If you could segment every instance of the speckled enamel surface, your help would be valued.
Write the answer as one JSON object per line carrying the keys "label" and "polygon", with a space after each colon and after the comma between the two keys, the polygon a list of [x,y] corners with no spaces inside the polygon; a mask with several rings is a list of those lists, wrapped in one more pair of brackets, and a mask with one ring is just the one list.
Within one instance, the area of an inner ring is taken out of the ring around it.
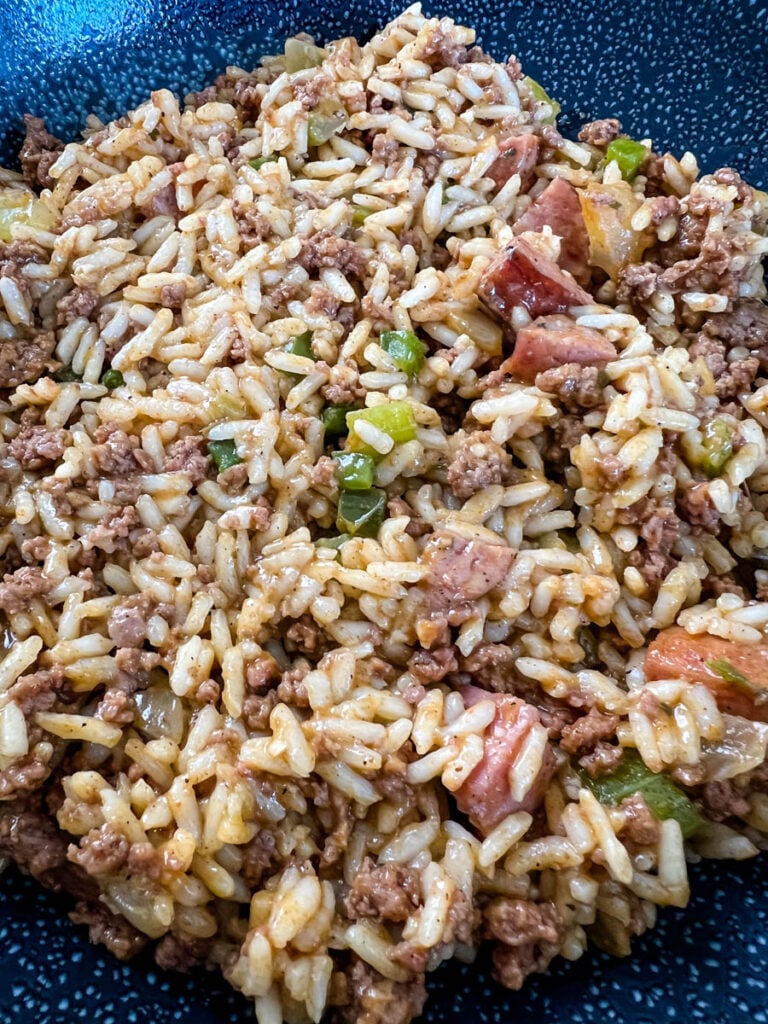
{"label": "speckled enamel surface", "polygon": [[[424,4],[429,13],[450,13],[477,27],[481,43],[498,57],[517,52],[527,69],[563,102],[565,128],[597,116],[618,115],[629,133],[654,137],[659,147],[695,151],[706,171],[724,164],[735,166],[757,185],[768,188],[768,0],[722,0],[718,3],[581,0],[531,0],[488,5],[487,0],[435,3]],[[203,86],[230,62],[248,66],[294,31],[305,30],[324,38],[347,34],[365,35],[402,6],[391,2],[303,3],[292,0],[254,4],[237,0],[0,0],[0,153],[6,161],[19,145],[18,119],[24,110],[46,116],[52,131],[71,137],[91,109],[106,120],[143,98],[151,87],[167,86],[181,92]],[[687,911],[661,911],[658,929],[635,942],[635,957],[621,962],[595,953],[574,964],[559,963],[547,977],[531,979],[522,994],[507,993],[490,981],[486,966],[446,966],[434,976],[425,1021],[439,1024],[768,1024],[768,859],[739,864],[707,865],[693,871],[693,900]],[[66,905],[10,871],[0,878],[0,1024],[172,1024],[237,1024],[253,1020],[248,1004],[211,976],[170,976],[142,959],[128,968],[87,944],[83,932],[66,921]]]}
{"label": "speckled enamel surface", "polygon": [[[620,960],[595,952],[574,963],[557,962],[548,975],[531,977],[521,993],[508,993],[491,980],[485,963],[469,967],[449,963],[429,979],[430,998],[422,1024],[721,1024],[768,1024],[768,856],[756,860],[726,865],[709,864],[692,869],[693,897],[687,910],[661,910],[657,929],[634,941],[634,957]],[[0,1024],[253,1024],[252,1007],[217,978],[199,973],[188,977],[163,972],[143,958],[126,967],[99,948],[90,947],[82,931],[63,919],[65,902],[44,892],[12,871],[0,878]]]}

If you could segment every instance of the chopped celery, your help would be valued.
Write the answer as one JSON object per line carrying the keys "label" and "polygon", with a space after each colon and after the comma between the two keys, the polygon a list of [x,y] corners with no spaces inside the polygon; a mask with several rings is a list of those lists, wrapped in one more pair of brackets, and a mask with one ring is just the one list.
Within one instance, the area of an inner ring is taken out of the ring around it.
{"label": "chopped celery", "polygon": [[374,460],[368,455],[358,452],[335,452],[331,455],[337,463],[337,478],[339,486],[342,490],[362,491],[370,489],[373,483],[375,468]]}
{"label": "chopped celery", "polygon": [[337,522],[339,530],[355,536],[375,537],[385,518],[387,496],[383,490],[375,489],[361,491],[342,491],[339,500]]}
{"label": "chopped celery", "polygon": [[223,419],[232,420],[242,419],[245,415],[246,411],[246,406],[242,400],[226,392],[221,392],[210,400],[208,410],[208,417],[210,422],[218,421]]}
{"label": "chopped celery", "polygon": [[592,778],[585,774],[583,780],[600,802],[609,805],[617,805],[634,794],[641,793],[651,813],[659,820],[673,818],[679,822],[684,838],[690,836],[701,825],[701,817],[691,801],[665,774],[650,771],[635,750],[624,750],[623,757],[617,768],[608,774]]}
{"label": "chopped celery", "polygon": [[756,688],[754,684],[745,676],[734,667],[731,663],[724,659],[710,659],[705,662],[707,668],[719,675],[723,680],[752,695],[754,695]]}
{"label": "chopped celery", "polygon": [[265,163],[271,162],[275,162],[279,159],[279,155],[276,153],[271,153],[273,154],[252,159],[248,161],[250,167],[258,171]]}
{"label": "chopped celery", "polygon": [[284,351],[293,354],[306,358],[315,359],[311,347],[312,331],[306,331],[299,335],[290,338],[284,347]]}
{"label": "chopped celery", "polygon": [[239,464],[243,461],[237,453],[234,440],[222,440],[220,441],[208,441],[208,447],[209,453],[217,468],[221,472],[234,466]]}
{"label": "chopped celery", "polygon": [[293,73],[314,67],[319,66],[328,55],[327,51],[315,45],[310,41],[293,37],[286,39],[284,47],[285,68],[288,73]]}
{"label": "chopped celery", "polygon": [[346,416],[348,412],[352,411],[354,407],[350,405],[341,404],[337,405],[332,404],[327,406],[322,410],[321,419],[325,427],[326,437],[338,437],[347,434]]}
{"label": "chopped celery", "polygon": [[358,436],[353,429],[354,423],[361,420],[369,423],[390,436],[396,445],[415,439],[416,433],[416,424],[411,406],[406,401],[395,401],[384,404],[348,413],[346,419],[349,432],[348,446],[350,450],[362,451],[376,459],[382,457],[381,453],[375,451]]}
{"label": "chopped celery", "polygon": [[82,375],[76,373],[71,366],[65,366],[51,374],[52,379],[58,383],[81,382],[83,381]]}
{"label": "chopped celery", "polygon": [[645,146],[629,138],[623,137],[613,140],[606,149],[606,162],[616,161],[623,179],[627,181],[632,181],[647,158],[648,152]]}
{"label": "chopped celery", "polygon": [[346,115],[342,112],[337,112],[326,114],[316,110],[310,116],[308,122],[308,142],[310,146],[318,146],[328,141],[346,123]]}
{"label": "chopped celery", "polygon": [[101,383],[109,389],[111,390],[123,386],[125,382],[122,374],[119,370],[109,369],[101,376]]}
{"label": "chopped celery", "polygon": [[559,103],[551,98],[543,87],[539,83],[529,76],[525,76],[523,81],[528,87],[534,99],[537,103],[545,103],[551,107],[553,113],[542,119],[542,123],[549,124],[554,124],[556,120],[561,108]]}
{"label": "chopped celery", "polygon": [[362,226],[367,217],[376,211],[363,205],[353,204],[353,210],[352,223],[354,227],[358,227]]}
{"label": "chopped celery", "polygon": [[412,377],[416,375],[422,367],[427,349],[412,330],[393,330],[382,333],[380,339],[381,347],[388,353],[400,370],[405,372]]}
{"label": "chopped celery", "polygon": [[723,419],[718,417],[705,424],[703,431],[702,445],[703,453],[700,460],[701,469],[710,477],[717,477],[723,470],[733,454],[733,428]]}
{"label": "chopped celery", "polygon": [[351,539],[350,533],[342,533],[336,536],[319,538],[314,542],[316,547],[337,550],[347,541]]}

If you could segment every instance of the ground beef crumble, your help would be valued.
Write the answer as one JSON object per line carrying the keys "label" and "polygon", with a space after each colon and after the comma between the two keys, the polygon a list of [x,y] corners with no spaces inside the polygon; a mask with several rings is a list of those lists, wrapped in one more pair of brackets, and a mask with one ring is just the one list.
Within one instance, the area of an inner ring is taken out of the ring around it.
{"label": "ground beef crumble", "polygon": [[460,441],[448,468],[448,482],[457,498],[466,500],[479,491],[492,485],[512,483],[517,475],[512,465],[511,455],[492,439],[490,432],[478,431],[467,435]]}
{"label": "ground beef crumble", "polygon": [[64,143],[47,131],[44,119],[25,113],[24,118],[26,133],[19,155],[21,165],[25,180],[33,189],[53,188],[55,184],[49,173],[50,168],[64,149]]}
{"label": "ground beef crumble", "polygon": [[333,1013],[332,1024],[408,1024],[421,1013],[426,999],[426,991],[423,974],[416,974],[406,982],[396,982],[386,978],[361,960],[355,958],[347,974],[344,1004]]}
{"label": "ground beef crumble", "polygon": [[345,900],[345,905],[350,919],[370,918],[379,921],[404,922],[421,904],[420,872],[391,862],[375,867],[367,858],[354,878],[350,891]]}
{"label": "ground beef crumble", "polygon": [[569,411],[575,412],[581,409],[591,409],[601,404],[602,400],[601,372],[597,366],[587,366],[576,363],[570,363],[536,374],[535,386],[542,391],[555,395]]}
{"label": "ground beef crumble", "polygon": [[537,903],[531,900],[497,898],[491,901],[483,912],[484,927],[487,937],[498,940],[492,954],[494,977],[507,988],[519,990],[528,974],[544,971],[559,950],[564,930],[562,919],[554,903]]}

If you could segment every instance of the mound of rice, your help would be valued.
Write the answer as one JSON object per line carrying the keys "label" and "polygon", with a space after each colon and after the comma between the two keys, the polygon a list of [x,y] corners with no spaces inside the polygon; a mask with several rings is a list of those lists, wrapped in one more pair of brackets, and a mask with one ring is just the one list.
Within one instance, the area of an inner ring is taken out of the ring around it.
{"label": "mound of rice", "polygon": [[253,1002],[259,1023],[321,1021],[405,1024],[423,1008],[425,973],[453,956],[468,962],[490,941],[497,979],[513,989],[557,955],[576,960],[590,941],[623,956],[662,906],[687,903],[687,859],[751,857],[767,843],[768,527],[768,318],[762,260],[768,249],[768,200],[728,168],[700,178],[692,154],[679,159],[622,136],[618,121],[593,122],[572,142],[556,130],[557,107],[513,58],[500,65],[474,46],[474,32],[411,8],[364,45],[345,38],[320,49],[301,36],[251,74],[235,67],[182,105],[165,89],[113,124],[90,122],[83,141],[62,145],[31,117],[19,174],[0,171],[0,536],[4,654],[0,666],[0,857],[77,900],[72,916],[122,959],[150,944],[161,967],[218,969]]}

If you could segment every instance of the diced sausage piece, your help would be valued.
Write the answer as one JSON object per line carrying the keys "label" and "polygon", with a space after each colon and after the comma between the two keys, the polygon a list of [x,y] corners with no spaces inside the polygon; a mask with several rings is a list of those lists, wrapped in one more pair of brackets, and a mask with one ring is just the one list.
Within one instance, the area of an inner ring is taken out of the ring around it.
{"label": "diced sausage piece", "polygon": [[455,605],[478,600],[501,583],[509,570],[514,557],[514,550],[503,545],[490,544],[480,541],[467,541],[450,535],[443,531],[437,531],[425,547],[424,560],[430,567],[426,592],[430,609],[443,611]]}
{"label": "diced sausage piece", "polygon": [[650,645],[644,662],[647,679],[683,679],[693,683],[704,683],[713,693],[722,712],[768,723],[768,645],[732,641],[709,635],[692,636],[680,627],[674,626],[660,632]]}
{"label": "diced sausage piece", "polygon": [[535,167],[537,162],[539,149],[539,137],[533,134],[523,134],[504,139],[499,146],[499,154],[487,171],[487,176],[491,178],[499,190],[516,173],[520,175],[521,182],[520,191],[524,193],[529,190],[535,178]]}
{"label": "diced sausage piece", "polygon": [[547,225],[561,240],[559,266],[571,273],[580,284],[587,284],[591,278],[589,237],[584,220],[578,193],[570,183],[561,178],[555,178],[513,226],[514,233],[519,234],[524,231],[540,232]]}
{"label": "diced sausage piece", "polygon": [[613,344],[596,330],[578,325],[567,316],[556,314],[539,318],[517,332],[514,352],[501,365],[500,370],[527,382],[533,382],[537,374],[567,364],[602,367],[618,357]]}
{"label": "diced sausage piece", "polygon": [[558,312],[565,312],[569,307],[593,304],[593,298],[553,261],[537,251],[526,241],[519,239],[509,244],[490,264],[480,281],[479,293],[486,305],[506,323],[511,324],[513,308],[523,306],[532,318]]}
{"label": "diced sausage piece", "polygon": [[533,727],[540,724],[539,712],[535,707],[509,694],[494,694],[468,685],[461,690],[466,706],[471,706],[483,700],[492,700],[496,706],[496,713],[484,735],[484,757],[454,795],[459,809],[468,815],[473,824],[484,834],[488,833],[508,815],[520,811],[534,812],[541,802],[555,766],[555,760],[549,745],[545,749],[540,771],[522,801],[517,801],[510,790],[509,773],[522,748],[523,744]]}

